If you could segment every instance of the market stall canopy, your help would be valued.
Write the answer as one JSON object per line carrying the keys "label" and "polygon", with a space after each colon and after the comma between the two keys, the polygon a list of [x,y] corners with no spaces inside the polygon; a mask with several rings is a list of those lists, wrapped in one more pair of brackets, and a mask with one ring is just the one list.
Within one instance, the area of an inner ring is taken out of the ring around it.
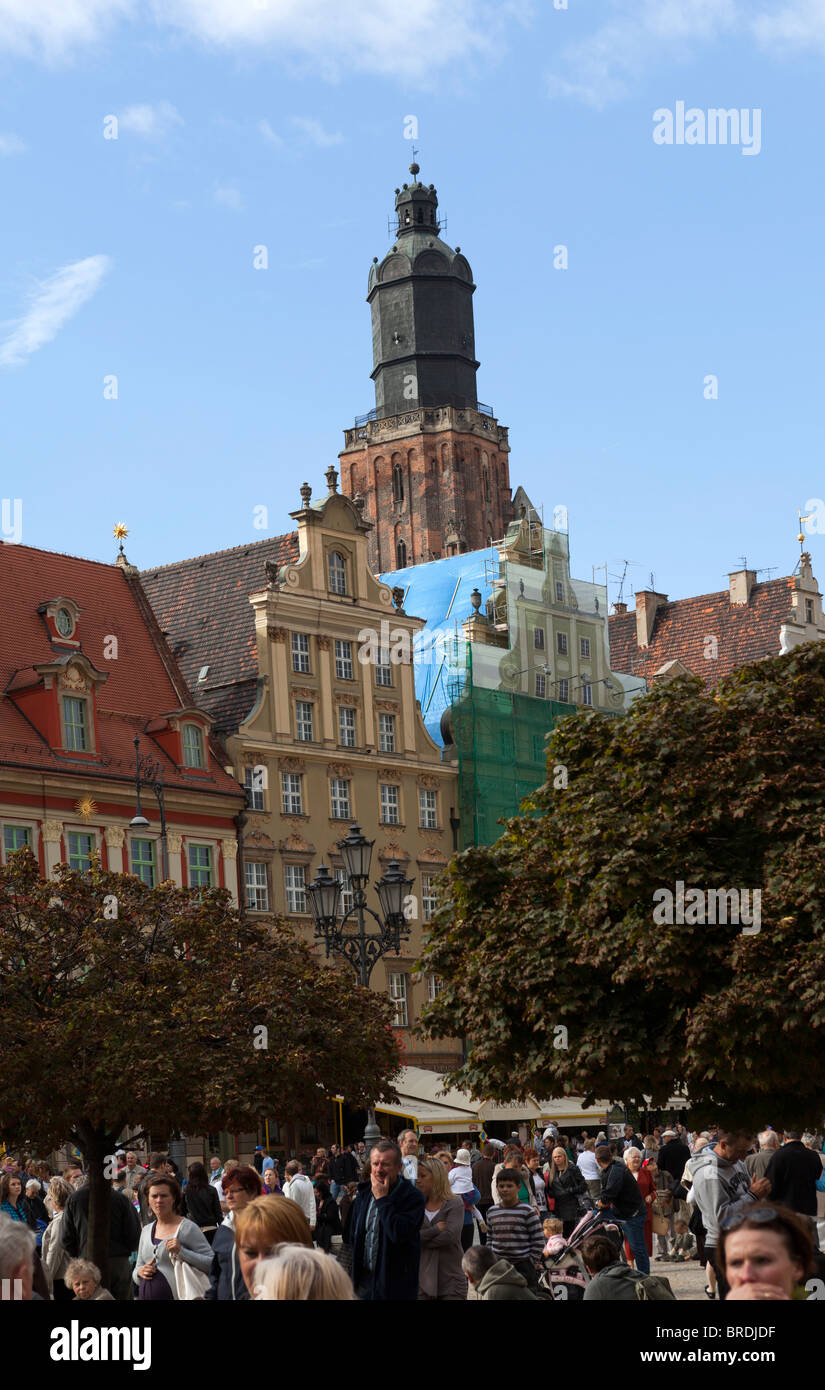
{"label": "market stall canopy", "polygon": [[538,1101],[531,1097],[517,1105],[502,1106],[490,1101],[476,1101],[466,1092],[445,1087],[443,1075],[417,1067],[403,1067],[397,1083],[398,1102],[376,1105],[377,1112],[405,1118],[422,1133],[445,1134],[466,1129],[468,1134],[475,1133],[489,1122],[546,1124],[550,1122],[588,1128],[602,1127],[611,1104],[608,1100],[597,1100],[592,1107],[584,1108],[581,1097],[567,1097],[551,1101]]}

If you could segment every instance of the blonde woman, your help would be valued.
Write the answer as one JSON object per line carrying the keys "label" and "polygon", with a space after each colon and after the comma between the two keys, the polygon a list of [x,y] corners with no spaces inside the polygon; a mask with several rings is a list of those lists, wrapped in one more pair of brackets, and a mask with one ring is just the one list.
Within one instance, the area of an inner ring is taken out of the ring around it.
{"label": "blonde woman", "polygon": [[426,1201],[420,1231],[421,1253],[419,1271],[419,1299],[447,1301],[464,1301],[467,1296],[467,1281],[462,1269],[462,1233],[464,1222],[464,1198],[453,1194],[445,1166],[437,1158],[419,1159],[417,1185]]}
{"label": "blonde woman", "polygon": [[71,1258],[62,1243],[62,1221],[64,1209],[72,1190],[62,1177],[53,1177],[49,1183],[46,1205],[54,1213],[43,1235],[41,1254],[42,1266],[55,1301],[63,1301],[74,1297],[72,1290],[66,1286],[64,1280]]}
{"label": "blonde woman", "polygon": [[319,1249],[292,1244],[281,1244],[274,1257],[261,1261],[256,1269],[255,1299],[259,1301],[355,1301],[355,1294],[350,1278],[334,1258]]}
{"label": "blonde woman", "polygon": [[234,1226],[234,1230],[239,1266],[249,1295],[253,1297],[258,1264],[273,1254],[276,1248],[283,1244],[312,1246],[312,1234],[303,1212],[299,1206],[282,1195],[271,1194],[255,1198],[238,1213]]}

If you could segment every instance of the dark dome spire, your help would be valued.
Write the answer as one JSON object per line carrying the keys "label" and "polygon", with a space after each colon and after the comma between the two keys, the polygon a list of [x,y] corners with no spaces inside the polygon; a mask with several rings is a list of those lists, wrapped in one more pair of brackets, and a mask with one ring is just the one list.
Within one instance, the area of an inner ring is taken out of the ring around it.
{"label": "dark dome spire", "polygon": [[437,235],[440,225],[437,211],[438,199],[434,185],[426,186],[417,180],[421,167],[414,161],[408,168],[416,181],[412,185],[405,184],[397,193],[395,206],[398,220],[396,233],[398,237],[417,230],[429,230]]}

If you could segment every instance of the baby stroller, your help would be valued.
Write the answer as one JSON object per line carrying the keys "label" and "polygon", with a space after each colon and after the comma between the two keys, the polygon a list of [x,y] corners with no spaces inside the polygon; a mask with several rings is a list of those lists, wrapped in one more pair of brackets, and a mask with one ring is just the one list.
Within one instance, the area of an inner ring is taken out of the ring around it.
{"label": "baby stroller", "polygon": [[586,1239],[597,1232],[606,1235],[616,1247],[618,1260],[625,1263],[623,1234],[619,1225],[599,1209],[585,1213],[569,1237],[555,1236],[548,1241],[548,1252],[544,1257],[545,1268],[539,1279],[540,1286],[551,1293],[554,1300],[579,1301],[583,1299],[585,1289],[591,1278],[581,1257],[581,1247]]}

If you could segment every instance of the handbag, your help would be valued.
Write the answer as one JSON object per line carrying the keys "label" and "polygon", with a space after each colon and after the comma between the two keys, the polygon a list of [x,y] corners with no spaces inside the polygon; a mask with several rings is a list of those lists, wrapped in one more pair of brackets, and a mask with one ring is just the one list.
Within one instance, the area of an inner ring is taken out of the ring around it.
{"label": "handbag", "polygon": [[651,1224],[653,1233],[657,1235],[664,1236],[669,1233],[670,1225],[669,1218],[664,1214],[664,1210],[660,1201],[656,1200],[651,1206]]}
{"label": "handbag", "polygon": [[199,1300],[204,1298],[205,1293],[211,1283],[209,1275],[191,1265],[181,1258],[179,1254],[175,1253],[170,1255],[174,1273],[176,1289],[178,1300],[185,1301]]}

